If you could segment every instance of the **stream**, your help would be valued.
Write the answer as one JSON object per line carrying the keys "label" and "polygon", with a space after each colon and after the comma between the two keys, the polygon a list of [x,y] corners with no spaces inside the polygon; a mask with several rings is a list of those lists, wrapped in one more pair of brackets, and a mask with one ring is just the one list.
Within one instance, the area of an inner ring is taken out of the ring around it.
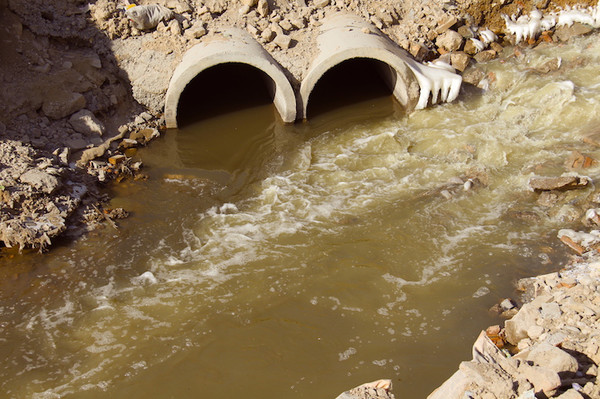
{"label": "stream", "polygon": [[[582,139],[600,131],[600,42],[595,35],[569,44],[523,50],[524,55],[484,64],[489,90],[465,86],[457,101],[405,115],[388,94],[323,112],[308,122],[285,126],[278,120],[272,103],[220,115],[167,133],[137,153],[150,179],[126,182],[113,186],[111,207],[124,207],[132,216],[119,222],[119,231],[107,225],[75,241],[62,243],[48,253],[1,254],[0,272],[0,396],[8,398],[290,398],[332,398],[357,385],[382,378],[392,378],[396,398],[424,398],[455,371],[460,361],[470,359],[471,346],[481,330],[503,321],[487,310],[504,297],[518,297],[513,285],[516,279],[557,270],[569,254],[556,237],[556,230],[569,226],[559,212],[548,217],[527,183],[534,174],[554,176],[566,172],[564,161],[576,150],[598,159],[600,152]],[[539,68],[556,57],[561,58],[561,69],[541,74]],[[598,180],[599,166],[579,172]]]}

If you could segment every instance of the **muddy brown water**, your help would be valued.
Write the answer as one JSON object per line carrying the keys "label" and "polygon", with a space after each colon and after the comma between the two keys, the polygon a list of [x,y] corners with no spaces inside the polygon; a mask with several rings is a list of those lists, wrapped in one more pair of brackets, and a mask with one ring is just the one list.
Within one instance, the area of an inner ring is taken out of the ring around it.
{"label": "muddy brown water", "polygon": [[[487,311],[500,298],[516,295],[512,285],[517,278],[556,270],[567,255],[554,236],[564,225],[559,216],[525,220],[513,217],[520,212],[543,215],[527,185],[533,171],[562,174],[564,161],[574,149],[599,158],[598,150],[583,143],[582,138],[598,130],[600,109],[599,42],[591,38],[572,45],[527,52],[524,59],[486,65],[492,85],[488,92],[466,88],[458,102],[419,111],[406,118],[388,95],[322,113],[308,123],[286,126],[279,123],[271,104],[220,116],[168,133],[140,153],[150,180],[116,185],[112,205],[129,209],[133,216],[119,223],[119,232],[106,227],[72,243],[61,244],[50,253],[1,257],[0,396],[14,398],[333,398],[346,389],[378,378],[392,378],[396,397],[422,398],[453,373],[459,362],[470,358],[471,345],[481,329],[501,321]],[[558,55],[562,59],[561,71],[541,74],[531,69]],[[455,178],[486,177],[488,185],[465,190]],[[600,170],[595,166],[584,173],[597,180]]]}

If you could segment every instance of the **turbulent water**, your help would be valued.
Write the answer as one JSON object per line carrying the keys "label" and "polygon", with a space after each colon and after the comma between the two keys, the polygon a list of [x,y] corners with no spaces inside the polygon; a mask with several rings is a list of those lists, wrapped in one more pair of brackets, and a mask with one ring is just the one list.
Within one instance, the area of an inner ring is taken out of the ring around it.
{"label": "turbulent water", "polygon": [[[554,239],[556,228],[565,227],[559,216],[524,220],[517,215],[544,215],[527,183],[534,172],[559,174],[573,149],[598,157],[596,149],[583,143],[582,138],[598,131],[600,110],[600,42],[591,37],[573,45],[528,51],[522,56],[486,64],[488,91],[465,87],[457,102],[403,116],[389,96],[371,100],[319,115],[309,123],[287,126],[278,123],[271,105],[219,116],[179,131],[169,132],[141,153],[151,179],[118,185],[113,203],[133,212],[117,232],[108,227],[74,243],[61,244],[49,254],[2,255],[1,264],[0,396],[14,398],[232,398],[332,398],[348,388],[379,378],[392,378],[397,397],[424,397],[452,373],[459,361],[470,358],[470,347],[481,328],[500,322],[486,310],[502,297],[515,295],[511,284],[518,278],[558,268],[565,255]],[[557,55],[562,59],[560,71],[539,74],[535,69]],[[600,176],[596,166],[584,172],[594,179]]]}

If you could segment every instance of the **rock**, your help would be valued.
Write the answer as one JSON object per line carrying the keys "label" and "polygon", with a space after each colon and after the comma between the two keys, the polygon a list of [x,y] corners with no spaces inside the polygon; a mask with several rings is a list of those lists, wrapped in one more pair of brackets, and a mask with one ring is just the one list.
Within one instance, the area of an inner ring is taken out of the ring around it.
{"label": "rock", "polygon": [[464,70],[463,77],[463,83],[467,83],[471,84],[475,86],[478,86],[483,79],[485,78],[485,74],[481,69],[475,68],[467,68],[465,72]]}
{"label": "rock", "polygon": [[380,380],[364,384],[345,392],[335,398],[337,399],[393,399],[394,395],[389,392],[391,388],[391,380]]}
{"label": "rock", "polygon": [[38,169],[30,169],[23,174],[18,178],[21,182],[29,185],[45,193],[50,194],[54,192],[60,185],[58,178],[43,171]]}
{"label": "rock", "polygon": [[417,60],[420,61],[424,58],[428,51],[428,50],[426,46],[420,43],[413,42],[410,45],[409,53]]}
{"label": "rock", "polygon": [[444,49],[449,52],[457,51],[461,48],[463,41],[463,37],[456,31],[449,30],[437,37],[436,42],[437,46]]}
{"label": "rock", "polygon": [[558,38],[559,41],[568,41],[571,37],[581,36],[589,33],[593,30],[590,26],[582,24],[578,22],[574,22],[572,26],[561,26],[556,28],[554,32],[554,37]]}
{"label": "rock", "polygon": [[276,35],[277,34],[270,29],[271,28],[266,28],[261,34],[261,38],[267,43],[271,42],[275,37]]}
{"label": "rock", "polygon": [[267,0],[258,0],[257,8],[257,12],[264,18],[268,16],[269,12],[269,6]]}
{"label": "rock", "polygon": [[561,235],[559,238],[562,242],[574,251],[580,256],[584,254],[587,250],[585,247],[576,242],[570,237],[566,235]]}
{"label": "rock", "polygon": [[560,374],[565,372],[574,373],[578,370],[579,366],[577,360],[572,356],[558,347],[542,342],[534,347],[527,355],[527,360],[535,363]]}
{"label": "rock", "polygon": [[284,30],[288,32],[294,30],[294,27],[288,19],[285,19],[279,22],[279,26]]}
{"label": "rock", "polygon": [[478,52],[482,50],[482,49],[476,46],[475,41],[471,39],[467,39],[465,42],[464,48],[464,52],[472,56],[473,55],[477,54]]}
{"label": "rock", "polygon": [[172,19],[168,24],[168,28],[171,34],[175,36],[180,36],[182,33],[182,31],[180,23],[176,19]]}
{"label": "rock", "polygon": [[575,389],[569,389],[559,396],[558,395],[557,399],[584,399],[584,397]]}
{"label": "rock", "polygon": [[191,39],[198,39],[206,35],[207,31],[205,27],[204,28],[204,23],[200,21],[198,21],[188,29],[186,31],[184,35],[186,38]]}
{"label": "rock", "polygon": [[248,6],[249,7],[253,7],[257,5],[258,4],[258,0],[241,0],[242,5]]}
{"label": "rock", "polygon": [[290,23],[297,29],[303,29],[306,25],[306,19],[305,21],[304,17],[298,17],[296,18],[290,18]]}
{"label": "rock", "polygon": [[450,54],[451,62],[452,67],[462,72],[467,68],[469,64],[471,59],[467,53],[461,51],[457,51]]}
{"label": "rock", "polygon": [[282,49],[284,49],[284,50],[289,48],[291,44],[291,40],[290,36],[283,34],[277,34],[274,41],[272,41]]}
{"label": "rock", "polygon": [[561,386],[561,381],[558,373],[545,367],[524,365],[518,369],[533,385],[537,393],[541,391],[548,394],[554,391]]}
{"label": "rock", "polygon": [[554,190],[565,190],[572,189],[583,188],[587,186],[589,182],[588,178],[584,177],[574,176],[562,176],[560,177],[534,177],[530,179],[529,184],[532,189],[541,191]]}
{"label": "rock", "polygon": [[489,49],[490,50],[485,50],[475,54],[473,58],[479,63],[486,62],[496,58],[497,54],[495,50]]}
{"label": "rock", "polygon": [[134,132],[130,132],[129,139],[135,140],[141,144],[145,144],[155,138],[159,137],[160,135],[159,131],[154,128],[145,128]]}
{"label": "rock", "polygon": [[227,0],[209,0],[205,2],[205,5],[210,13],[219,15],[223,13],[227,10],[228,4]]}
{"label": "rock", "polygon": [[468,39],[476,37],[472,29],[466,25],[463,25],[459,27],[457,31],[465,40]]}
{"label": "rock", "polygon": [[528,329],[536,324],[537,318],[541,315],[536,305],[530,303],[523,306],[519,312],[511,319],[505,322],[505,333],[507,341],[516,346],[520,340],[528,337],[527,332]]}
{"label": "rock", "polygon": [[490,42],[490,46],[492,50],[496,51],[497,54],[501,54],[503,52],[504,48],[501,44],[496,42],[492,42],[491,44]]}
{"label": "rock", "polygon": [[587,155],[583,154],[578,151],[573,151],[570,156],[565,162],[565,166],[569,169],[573,170],[574,169],[586,169],[591,167],[597,164],[597,161],[591,157]]}
{"label": "rock", "polygon": [[384,25],[383,21],[378,17],[376,16],[372,16],[370,19],[371,23],[377,27],[379,30],[383,29]]}
{"label": "rock", "polygon": [[86,102],[85,98],[82,94],[74,92],[68,92],[58,91],[60,92],[47,93],[48,97],[43,101],[42,110],[46,116],[52,119],[60,119],[68,116],[82,109],[86,106]]}
{"label": "rock", "polygon": [[83,109],[73,114],[69,119],[69,122],[75,131],[84,135],[97,135],[101,136],[105,133],[105,128],[103,124],[98,120],[92,112],[86,109]]}
{"label": "rock", "polygon": [[444,33],[453,27],[458,21],[458,20],[455,16],[451,15],[450,15],[441,23],[438,26],[435,30],[438,34],[442,34]]}
{"label": "rock", "polygon": [[193,11],[190,5],[185,1],[173,0],[171,0],[167,2],[166,6],[171,9],[175,10],[175,12],[179,14],[186,13],[186,12],[190,13]]}
{"label": "rock", "polygon": [[313,3],[314,6],[318,8],[322,8],[328,6],[330,2],[330,0],[314,0]]}

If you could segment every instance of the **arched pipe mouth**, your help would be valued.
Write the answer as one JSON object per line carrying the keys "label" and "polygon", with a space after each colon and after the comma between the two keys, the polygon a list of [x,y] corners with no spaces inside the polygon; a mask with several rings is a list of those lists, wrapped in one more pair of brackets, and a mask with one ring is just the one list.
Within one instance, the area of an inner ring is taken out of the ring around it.
{"label": "arched pipe mouth", "polygon": [[369,99],[392,95],[398,78],[395,70],[387,64],[376,59],[360,57],[345,60],[329,68],[317,81],[309,94],[306,110],[306,119],[310,118],[327,111]]}
{"label": "arched pipe mouth", "polygon": [[[214,67],[227,69],[229,64],[244,65],[255,68],[266,76],[266,88],[270,91],[272,100],[282,120],[287,123],[295,122],[296,118],[296,98],[292,87],[281,67],[263,47],[246,32],[240,29],[231,29],[218,36],[196,45],[187,51],[171,78],[165,101],[165,119],[167,128],[176,128],[179,124],[178,113],[180,109],[180,100],[189,85],[202,73]],[[228,81],[235,81],[239,78],[231,74],[222,77],[221,83]],[[250,82],[238,81],[238,87]],[[189,89],[190,94],[193,89]]]}
{"label": "arched pipe mouth", "polygon": [[259,69],[249,64],[234,62],[217,64],[202,71],[187,84],[180,96],[177,108],[177,127],[183,127],[194,122],[227,113],[267,104],[273,103],[276,95],[276,84],[268,75]]}

